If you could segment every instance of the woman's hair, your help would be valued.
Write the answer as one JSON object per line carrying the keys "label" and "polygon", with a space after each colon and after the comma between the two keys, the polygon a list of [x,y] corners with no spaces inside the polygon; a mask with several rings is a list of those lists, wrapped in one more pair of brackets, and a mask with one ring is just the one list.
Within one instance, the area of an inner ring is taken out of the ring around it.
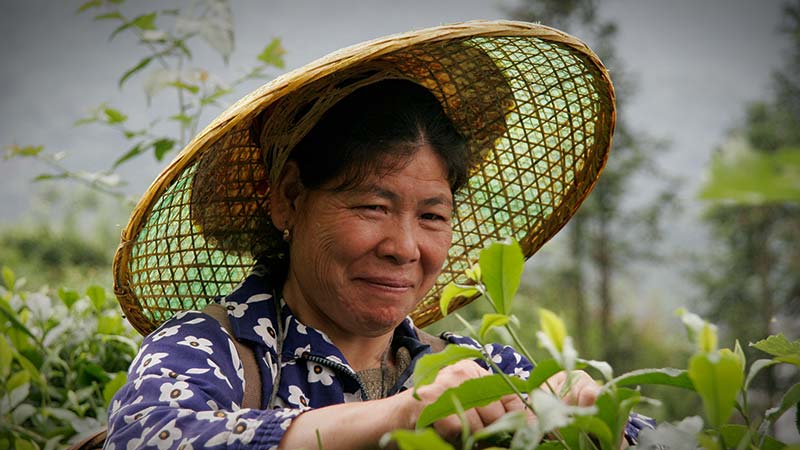
{"label": "woman's hair", "polygon": [[461,136],[447,117],[437,99],[425,88],[411,81],[393,79],[380,81],[358,89],[332,106],[293,150],[289,158],[298,164],[301,180],[304,186],[315,189],[339,177],[343,180],[332,188],[344,190],[358,186],[371,174],[389,173],[403,168],[422,144],[428,144],[441,158],[447,170],[447,180],[453,193],[467,180],[469,159],[465,139]]}

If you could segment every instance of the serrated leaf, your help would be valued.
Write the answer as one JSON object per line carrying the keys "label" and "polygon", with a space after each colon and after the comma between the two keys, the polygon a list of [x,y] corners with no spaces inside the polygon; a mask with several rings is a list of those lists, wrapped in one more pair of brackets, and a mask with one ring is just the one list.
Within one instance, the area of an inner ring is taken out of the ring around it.
{"label": "serrated leaf", "polygon": [[604,361],[582,359],[578,358],[577,362],[581,363],[593,368],[599,372],[603,377],[605,381],[613,380],[613,369],[610,364]]}
{"label": "serrated leaf", "polygon": [[663,385],[684,388],[684,389],[695,390],[686,370],[671,368],[658,368],[656,369],[640,369],[625,373],[609,381],[606,386],[620,386],[653,385]]}
{"label": "serrated leaf", "polygon": [[285,68],[285,63],[283,56],[286,52],[282,45],[280,38],[274,38],[262,51],[257,57],[257,59],[267,65],[270,65],[280,69]]}
{"label": "serrated leaf", "polygon": [[793,364],[800,367],[800,340],[796,340],[791,342],[782,334],[770,336],[763,340],[749,344],[754,347],[764,352],[777,357],[779,361]]}
{"label": "serrated leaf", "polygon": [[176,142],[174,140],[166,138],[162,138],[154,142],[153,145],[154,154],[157,160],[161,161],[164,157],[174,146]]}
{"label": "serrated leaf", "polygon": [[103,111],[106,117],[106,122],[109,124],[114,124],[121,123],[126,121],[128,117],[124,114],[117,110],[112,108],[104,108]]}
{"label": "serrated leaf", "polygon": [[415,366],[413,374],[414,384],[415,389],[433,382],[441,369],[464,359],[480,359],[483,355],[480,351],[472,348],[454,345],[448,345],[443,351],[423,356]]}
{"label": "serrated leaf", "polygon": [[494,328],[506,325],[509,322],[510,318],[509,316],[502,314],[488,313],[483,315],[482,321],[479,333],[479,335],[482,342],[486,339],[486,334]]}
{"label": "serrated leaf", "polygon": [[[746,445],[738,448],[755,448],[747,445],[752,432],[749,428],[743,425],[733,424],[726,424],[721,427],[720,432],[722,438],[728,448],[737,448],[738,445]],[[785,444],[775,439],[768,435],[764,435],[764,440],[758,448],[760,450],[786,450]]]}
{"label": "serrated leaf", "polygon": [[444,287],[439,303],[441,313],[445,317],[448,313],[450,304],[455,298],[460,297],[468,298],[478,293],[477,287],[460,285],[451,282]]}
{"label": "serrated leaf", "polygon": [[11,268],[7,266],[2,266],[2,278],[6,289],[12,292],[14,291],[16,283],[16,277],[14,272]]}
{"label": "serrated leaf", "polygon": [[428,428],[423,430],[407,430],[399,429],[386,434],[381,439],[381,447],[384,448],[392,441],[396,442],[399,450],[455,450],[454,447],[445,441],[432,429]]}
{"label": "serrated leaf", "polygon": [[597,417],[606,424],[611,432],[612,439],[613,439],[611,448],[618,449],[622,438],[624,428],[627,422],[630,412],[635,405],[640,401],[641,395],[638,391],[626,388],[618,388],[616,389],[602,390],[595,404],[598,409]]}
{"label": "serrated leaf", "polygon": [[698,353],[691,358],[689,363],[688,374],[697,392],[701,396],[709,425],[716,428],[727,422],[733,410],[735,401],[744,381],[744,375],[738,357],[729,350],[723,349],[718,352],[712,353]]}
{"label": "serrated leaf", "polygon": [[591,435],[601,441],[606,448],[611,448],[613,438],[607,424],[598,418],[593,416],[588,416],[583,415],[574,417],[573,425],[582,431]]}
{"label": "serrated leaf", "polygon": [[537,418],[540,431],[544,433],[548,433],[556,429],[567,426],[572,423],[575,415],[588,415],[595,414],[597,410],[596,406],[586,407],[574,406],[568,405],[555,395],[549,392],[539,389],[531,393],[531,401]]}
{"label": "serrated leaf", "polygon": [[93,285],[86,289],[86,294],[89,298],[94,307],[99,311],[103,310],[106,300],[106,295],[105,290],[102,286]]}
{"label": "serrated leaf", "polygon": [[152,57],[148,56],[149,57],[142,58],[136,65],[124,72],[118,82],[118,87],[122,87],[125,82],[133,75],[148,66],[152,60]]}
{"label": "serrated leaf", "polygon": [[[494,374],[467,380],[457,387],[447,389],[436,401],[426,406],[421,413],[417,422],[417,428],[425,427],[440,419],[456,413],[460,406],[465,410],[489,404],[515,392],[509,383],[522,393],[527,386],[526,381],[516,377],[499,374]],[[457,398],[460,405],[454,403],[452,398]],[[508,377],[508,384],[504,378]]]}
{"label": "serrated leaf", "polygon": [[509,314],[512,308],[513,299],[519,286],[524,264],[524,257],[517,241],[508,241],[506,242],[496,242],[481,250],[479,260],[482,281],[497,312],[501,314]]}

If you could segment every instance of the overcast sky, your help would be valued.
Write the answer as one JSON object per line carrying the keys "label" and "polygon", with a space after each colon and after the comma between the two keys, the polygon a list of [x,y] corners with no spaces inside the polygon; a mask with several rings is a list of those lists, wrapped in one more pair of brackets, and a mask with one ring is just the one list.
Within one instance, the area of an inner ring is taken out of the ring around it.
{"label": "overcast sky", "polygon": [[[636,86],[634,96],[624,99],[627,105],[626,118],[635,129],[670,142],[668,150],[657,159],[664,172],[684,178],[679,194],[688,204],[666,237],[667,246],[678,252],[703,242],[704,231],[696,218],[703,205],[694,200],[712,150],[723,142],[726,131],[741,119],[744,105],[768,94],[770,72],[778,66],[787,41],[777,32],[781,17],[779,0],[598,0],[601,15],[618,23],[617,51]],[[28,0],[18,1],[2,0],[0,59],[0,144],[42,144],[50,151],[69,151],[66,163],[75,168],[102,169],[119,156],[124,144],[115,134],[96,126],[74,128],[71,123],[104,100],[128,112],[134,124],[143,125],[159,111],[148,110],[141,89],[141,77],[135,78],[121,91],[115,85],[119,75],[142,55],[127,35],[108,43],[111,24],[92,23],[88,16],[74,13],[81,1]],[[511,3],[488,0],[351,0],[279,1],[232,0],[236,30],[236,53],[226,69],[210,51],[197,53],[202,63],[227,75],[239,74],[272,37],[280,37],[286,49],[287,71],[336,49],[387,34],[462,20],[506,18],[501,6]],[[28,215],[31,193],[42,187],[32,187],[27,181],[45,169],[28,161],[0,161],[0,223],[14,222]],[[141,193],[164,165],[145,156],[123,170],[131,193]],[[649,180],[640,180],[631,201],[646,202],[651,191]],[[247,92],[241,91],[227,99],[230,103]],[[158,3],[141,0],[150,9]]]}

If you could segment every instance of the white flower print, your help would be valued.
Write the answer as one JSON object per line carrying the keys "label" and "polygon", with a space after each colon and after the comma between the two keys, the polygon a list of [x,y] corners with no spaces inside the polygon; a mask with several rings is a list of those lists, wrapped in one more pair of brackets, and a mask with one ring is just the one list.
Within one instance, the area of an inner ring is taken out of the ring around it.
{"label": "white flower print", "polygon": [[300,411],[293,409],[283,408],[285,409],[281,409],[275,410],[275,416],[278,418],[292,418],[300,414]]}
{"label": "white flower print", "polygon": [[213,354],[212,343],[210,340],[203,338],[198,338],[189,334],[188,336],[185,336],[183,340],[178,342],[178,345],[182,345],[190,347],[204,352],[208,354]]}
{"label": "white flower print", "polygon": [[207,373],[210,369],[206,368],[191,368],[186,371],[186,373],[191,374],[203,374]]}
{"label": "white flower print", "polygon": [[359,390],[354,393],[344,392],[343,395],[343,399],[344,403],[362,402],[361,394],[361,390]]}
{"label": "white flower print", "polygon": [[139,365],[136,370],[137,375],[141,376],[143,372],[149,368],[154,367],[160,364],[163,358],[169,356],[169,353],[158,352],[156,353],[151,353],[143,356]]}
{"label": "white flower print", "polygon": [[168,377],[174,379],[178,381],[184,381],[189,379],[189,377],[188,376],[179,374],[172,370],[168,368],[163,368],[163,367],[160,369],[161,373],[161,377]]}
{"label": "white flower print", "polygon": [[143,429],[140,438],[131,439],[127,444],[126,450],[137,450],[143,447],[143,443],[151,431],[155,427],[148,427]]}
{"label": "white flower print", "polygon": [[146,354],[146,351],[149,346],[149,344],[143,344],[131,363],[129,371],[129,375],[132,372],[134,367],[138,368],[138,364],[142,356]]}
{"label": "white flower print", "polygon": [[240,318],[244,315],[248,308],[248,303],[240,303],[236,302],[226,301],[223,306],[225,307],[228,312],[228,314],[236,318]]}
{"label": "white flower print", "polygon": [[290,385],[288,389],[290,395],[288,399],[289,403],[303,410],[310,409],[309,400],[299,387],[295,385]]}
{"label": "white flower print", "polygon": [[237,373],[237,377],[244,383],[244,368],[241,362],[238,351],[235,346],[233,339],[228,339],[229,350],[232,360],[232,364],[234,368],[236,368]]}
{"label": "white flower print", "polygon": [[228,415],[225,411],[219,410],[213,410],[209,411],[202,411],[197,413],[196,416],[198,420],[202,420],[212,422],[214,422],[226,419]]}
{"label": "white flower print", "polygon": [[299,322],[297,322],[296,331],[301,334],[307,335],[307,327],[301,323]]}
{"label": "white flower print", "polygon": [[123,421],[127,424],[138,422],[143,426],[146,425],[147,420],[150,413],[157,407],[152,406],[143,409],[133,414],[123,416]]}
{"label": "white flower print", "polygon": [[334,373],[330,369],[312,361],[307,362],[308,373],[307,380],[312,383],[320,382],[322,384],[326,386],[330,386],[333,382]]}
{"label": "white flower print", "polygon": [[155,433],[147,443],[148,446],[157,446],[159,450],[165,450],[171,447],[174,442],[182,437],[182,431],[175,426],[176,418],[164,425],[159,431]]}
{"label": "white flower print", "polygon": [[269,318],[261,318],[257,320],[257,325],[253,327],[254,332],[261,337],[265,344],[271,349],[277,349],[277,333],[274,328],[272,322]]}
{"label": "white flower print", "polygon": [[179,406],[178,402],[192,397],[194,393],[188,389],[189,385],[184,381],[178,381],[174,383],[167,382],[160,385],[160,392],[159,401],[168,401],[170,406],[175,407]]}
{"label": "white flower print", "polygon": [[[183,318],[189,315],[198,315],[202,312],[195,310],[185,310],[176,313],[173,317],[173,320],[178,320]],[[188,324],[192,324],[201,323],[205,321],[204,317],[199,317],[186,322]]]}
{"label": "white flower print", "polygon": [[165,327],[159,330],[155,333],[151,335],[152,341],[156,342],[166,337],[172,336],[178,333],[182,325],[178,324],[173,326]]}
{"label": "white flower print", "polygon": [[515,366],[513,375],[524,379],[528,379],[530,375],[530,372],[520,367],[516,367]]}
{"label": "white flower print", "polygon": [[232,429],[230,438],[228,444],[238,441],[244,444],[249,444],[252,440],[258,427],[263,423],[263,421],[254,419],[240,419]]}
{"label": "white flower print", "polygon": [[294,351],[294,353],[295,357],[300,358],[304,357],[304,354],[309,353],[311,349],[310,345],[307,345],[303,347],[297,347]]}
{"label": "white flower print", "polygon": [[194,450],[193,443],[195,441],[199,438],[195,437],[190,439],[189,438],[185,438],[180,442],[178,446],[178,450]]}
{"label": "white flower print", "polygon": [[245,302],[249,304],[268,300],[272,298],[272,295],[263,293],[259,294],[256,294],[248,298],[249,299]]}
{"label": "white flower print", "polygon": [[223,374],[219,366],[210,359],[205,360],[209,366],[214,369],[213,373],[217,378],[226,382],[231,389],[233,387],[227,377]]}
{"label": "white flower print", "polygon": [[263,360],[268,369],[269,369],[270,373],[275,373],[277,370],[277,365],[273,359],[272,356],[273,355],[269,352],[265,352],[265,356],[264,356]]}

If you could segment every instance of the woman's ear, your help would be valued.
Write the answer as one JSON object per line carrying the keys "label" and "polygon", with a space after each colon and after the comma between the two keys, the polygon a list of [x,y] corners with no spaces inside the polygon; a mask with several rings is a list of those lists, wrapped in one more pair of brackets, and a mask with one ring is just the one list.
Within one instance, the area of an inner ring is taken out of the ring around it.
{"label": "woman's ear", "polygon": [[276,228],[282,230],[293,227],[297,209],[296,204],[300,195],[303,191],[303,186],[301,181],[299,168],[296,162],[290,160],[286,162],[279,175],[277,183],[271,188],[270,205],[270,209],[272,221]]}

